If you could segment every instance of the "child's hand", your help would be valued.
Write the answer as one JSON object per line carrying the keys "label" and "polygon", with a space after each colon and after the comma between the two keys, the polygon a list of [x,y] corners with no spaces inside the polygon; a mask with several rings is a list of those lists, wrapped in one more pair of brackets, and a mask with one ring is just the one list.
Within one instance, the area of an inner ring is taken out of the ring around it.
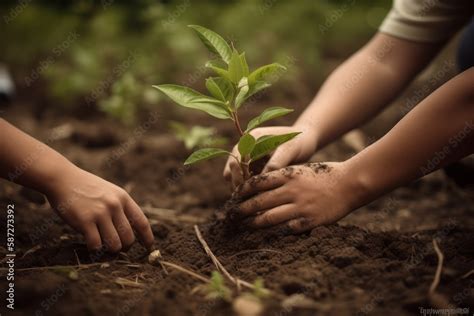
{"label": "child's hand", "polygon": [[[308,160],[316,150],[316,137],[314,132],[311,128],[307,128],[303,126],[300,127],[275,126],[265,127],[257,128],[250,133],[256,138],[266,135],[278,135],[293,132],[302,132],[302,133],[290,141],[279,146],[275,151],[265,166],[262,172],[263,173],[279,169],[287,166],[292,163],[303,162]],[[234,188],[243,183],[243,177],[239,166],[233,157],[229,157],[224,169],[224,178],[232,183],[233,188]],[[235,146],[233,150],[234,155],[239,156],[237,146]]]}
{"label": "child's hand", "polygon": [[52,189],[46,194],[51,205],[65,222],[84,235],[88,248],[94,250],[104,249],[111,252],[117,252],[123,249],[128,249],[135,240],[134,229],[145,247],[151,248],[154,238],[148,221],[140,208],[124,190],[117,186],[81,169],[74,167],[63,174],[60,180],[51,184]]}
{"label": "child's hand", "polygon": [[349,213],[359,198],[360,189],[347,180],[351,178],[343,163],[332,163],[326,164],[313,163],[304,165],[292,166],[253,177],[244,183],[237,191],[239,196],[249,199],[240,204],[237,216],[243,219],[244,223],[254,228],[262,228],[286,223],[293,232],[300,232],[312,229],[316,226],[335,222]]}

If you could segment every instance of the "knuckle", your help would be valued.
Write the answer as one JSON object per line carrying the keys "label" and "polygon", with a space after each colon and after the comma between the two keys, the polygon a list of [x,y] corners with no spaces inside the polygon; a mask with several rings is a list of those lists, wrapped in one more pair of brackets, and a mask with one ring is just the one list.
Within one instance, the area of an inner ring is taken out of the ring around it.
{"label": "knuckle", "polygon": [[117,199],[118,197],[119,202],[123,202],[127,200],[130,196],[127,191],[126,192],[123,188],[119,188],[119,190],[117,194]]}
{"label": "knuckle", "polygon": [[89,212],[85,213],[80,216],[75,217],[75,219],[80,227],[84,229],[91,225],[95,223],[96,216],[93,214]]}
{"label": "knuckle", "polygon": [[94,213],[94,221],[100,221],[105,219],[109,217],[110,217],[109,207],[102,207],[97,209],[96,209]]}
{"label": "knuckle", "polygon": [[130,228],[129,230],[120,234],[121,238],[121,242],[123,249],[129,249],[131,246],[135,241],[135,236],[132,230]]}
{"label": "knuckle", "polygon": [[303,218],[300,218],[290,221],[288,225],[289,225],[290,229],[294,231],[295,232],[303,232],[308,230],[314,227],[314,225],[313,220],[309,219],[305,217],[301,217]]}
{"label": "knuckle", "polygon": [[128,231],[131,229],[128,227],[129,226],[124,224],[120,224],[116,226],[116,229],[119,234],[128,234]]}
{"label": "knuckle", "polygon": [[116,238],[110,238],[112,239],[107,239],[105,242],[107,246],[107,249],[112,252],[118,252],[122,249],[122,245],[120,240]]}
{"label": "knuckle", "polygon": [[264,213],[261,217],[261,223],[265,226],[271,226],[275,224],[275,219],[276,221],[274,214],[270,213],[272,212],[266,212],[268,213]]}
{"label": "knuckle", "polygon": [[120,208],[121,206],[121,201],[118,195],[112,195],[105,198],[104,201],[105,206],[110,210],[115,210]]}
{"label": "knuckle", "polygon": [[261,200],[262,199],[256,198],[252,198],[254,199],[249,200],[249,208],[253,210],[257,210],[261,209],[263,204]]}
{"label": "knuckle", "polygon": [[135,226],[137,230],[143,231],[148,228],[149,224],[147,223],[149,222],[144,219],[140,218],[136,218],[135,222]]}

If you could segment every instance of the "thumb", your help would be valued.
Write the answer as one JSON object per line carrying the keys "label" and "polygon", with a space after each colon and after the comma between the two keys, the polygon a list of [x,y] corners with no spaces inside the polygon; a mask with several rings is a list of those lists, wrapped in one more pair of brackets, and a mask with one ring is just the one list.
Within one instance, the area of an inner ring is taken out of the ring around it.
{"label": "thumb", "polygon": [[276,150],[267,163],[264,168],[262,172],[263,173],[269,172],[275,170],[283,168],[287,166],[292,162],[293,158],[293,151],[289,150],[288,146],[283,145],[276,149]]}

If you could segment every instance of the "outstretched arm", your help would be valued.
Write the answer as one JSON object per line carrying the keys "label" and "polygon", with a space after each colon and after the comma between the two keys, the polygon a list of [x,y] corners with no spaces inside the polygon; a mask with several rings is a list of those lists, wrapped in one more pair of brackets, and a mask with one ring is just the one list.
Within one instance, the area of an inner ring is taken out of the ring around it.
{"label": "outstretched arm", "polygon": [[241,196],[249,199],[242,203],[238,215],[255,227],[262,227],[285,223],[295,231],[303,231],[319,225],[335,222],[357,208],[373,200],[391,190],[474,152],[474,68],[471,68],[446,83],[422,102],[381,139],[350,159],[342,163],[316,164],[290,167],[268,173],[264,176],[257,176],[244,184],[240,191]]}
{"label": "outstretched arm", "polygon": [[[314,99],[292,127],[265,127],[252,131],[257,136],[270,133],[277,134],[286,133],[290,131],[301,131],[302,134],[277,149],[268,162],[263,172],[279,169],[292,163],[307,161],[315,152],[347,132],[369,120],[389,104],[426,65],[439,50],[443,43],[436,44],[420,43],[401,39],[382,33],[377,33],[369,42],[334,71],[325,82]],[[235,184],[239,184],[239,169],[230,158],[224,171],[224,176]]]}
{"label": "outstretched arm", "polygon": [[317,147],[321,148],[351,130],[361,125],[373,117],[389,104],[426,65],[438,51],[441,45],[414,42],[398,38],[382,33],[377,33],[372,40],[363,47],[332,73],[309,106],[296,122],[294,126],[310,126],[315,130]]}
{"label": "outstretched arm", "polygon": [[474,152],[474,67],[453,78],[423,101],[403,119],[388,133],[384,137],[355,156],[347,162],[351,170],[358,170],[358,175],[362,184],[367,187],[370,194],[366,198],[371,199],[417,178],[443,167],[451,162],[456,161]]}
{"label": "outstretched arm", "polygon": [[126,192],[117,186],[79,168],[51,148],[17,129],[4,120],[0,118],[0,176],[9,180],[36,190],[46,195],[50,203],[62,219],[85,236],[88,247],[92,250],[96,250],[104,246],[108,250],[114,252],[128,248],[134,241],[133,227],[146,247],[152,247],[153,237],[149,223],[140,208]]}

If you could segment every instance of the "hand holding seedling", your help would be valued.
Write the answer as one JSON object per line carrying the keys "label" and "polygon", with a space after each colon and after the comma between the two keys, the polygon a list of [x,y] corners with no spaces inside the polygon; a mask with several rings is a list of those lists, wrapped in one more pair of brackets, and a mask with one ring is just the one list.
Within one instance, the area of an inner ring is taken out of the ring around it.
{"label": "hand holding seedling", "polygon": [[206,66],[215,72],[216,76],[206,79],[206,87],[211,96],[205,95],[186,87],[168,84],[154,86],[181,106],[200,110],[216,118],[230,120],[235,128],[236,134],[240,139],[236,146],[237,150],[232,153],[219,148],[204,148],[195,152],[185,161],[186,165],[220,156],[228,156],[234,160],[233,169],[239,169],[238,173],[244,181],[251,176],[250,164],[264,157],[281,145],[297,136],[300,132],[292,130],[288,133],[269,134],[264,132],[252,133],[252,131],[266,121],[291,113],[293,110],[281,107],[269,107],[258,116],[249,121],[246,126],[242,125],[238,112],[247,99],[271,85],[268,81],[286,68],[276,63],[263,66],[250,73],[244,53],[239,53],[235,48],[231,48],[221,36],[201,26],[191,25],[207,48],[213,53],[220,58],[219,62],[208,62]]}
{"label": "hand holding seedling", "polygon": [[337,163],[322,164],[318,163],[310,163],[310,164],[291,166],[253,177],[238,188],[237,192],[239,197],[246,200],[239,207],[233,217],[240,220],[247,225],[253,228],[262,228],[281,224],[285,224],[294,232],[301,232],[312,228],[318,225],[332,223],[347,215],[351,210],[353,198],[357,197],[357,192],[347,179],[347,173],[343,164]]}
{"label": "hand holding seedling", "polygon": [[17,129],[0,118],[0,176],[45,194],[52,206],[63,220],[75,229],[84,235],[89,249],[96,250],[102,247],[107,251],[116,252],[129,247],[135,240],[133,227],[146,248],[152,247],[153,237],[149,223],[140,208],[125,191],[117,186],[79,168],[51,148]]}
{"label": "hand holding seedling", "polygon": [[[357,208],[370,202],[391,190],[474,152],[474,111],[472,93],[472,83],[474,76],[474,68],[451,80],[426,99],[404,118],[384,137],[348,160],[339,163],[317,164],[309,164],[301,166],[292,166],[253,177],[246,181],[238,191],[240,197],[247,200],[241,203],[237,215],[252,227],[266,227],[284,223],[296,232],[308,230],[318,225],[335,222]],[[440,159],[438,151],[446,150]]]}
{"label": "hand holding seedling", "polygon": [[[203,111],[217,118],[231,120],[240,139],[233,153],[217,148],[207,148],[196,151],[186,160],[185,165],[223,155],[230,156],[225,172],[226,177],[232,179],[234,185],[244,182],[240,193],[242,198],[251,198],[241,204],[240,216],[246,217],[250,224],[257,227],[269,226],[285,222],[295,231],[310,229],[317,225],[336,221],[348,213],[398,186],[472,153],[474,132],[457,140],[447,154],[431,168],[430,164],[435,153],[449,145],[460,132],[473,129],[472,85],[474,69],[468,69],[441,87],[406,116],[383,138],[350,159],[338,164],[330,164],[331,173],[316,173],[311,167],[301,166],[278,170],[251,178],[250,164],[274,152],[273,156],[267,165],[265,171],[284,166],[292,162],[307,159],[315,149],[321,148],[372,117],[392,100],[432,56],[438,46],[416,43],[379,33],[373,40],[334,72],[324,85],[311,104],[292,127],[256,128],[268,120],[290,113],[290,109],[277,107],[265,109],[260,116],[251,120],[246,127],[240,123],[238,111],[247,98],[269,86],[266,77],[285,68],[277,64],[262,66],[250,74],[244,55],[233,49],[216,33],[198,26],[191,26],[210,50],[220,56],[223,63],[219,65],[213,62],[206,64],[216,73],[217,77],[207,79],[206,86],[211,96],[207,96],[188,88],[174,85],[155,86],[178,104]],[[357,83],[357,89],[350,86],[354,73],[366,73]],[[389,41],[393,46],[384,56],[378,56]],[[304,132],[306,136],[293,139],[300,132]],[[287,142],[286,147],[278,147]],[[367,61],[373,64],[368,68]]]}
{"label": "hand holding seedling", "polygon": [[[251,135],[258,139],[261,136],[269,134],[279,135],[287,133],[299,131],[302,132],[299,136],[280,146],[272,153],[268,161],[262,171],[264,173],[285,167],[292,163],[303,162],[308,160],[314,153],[316,149],[315,137],[314,136],[311,129],[306,128],[303,126],[296,126],[292,127],[284,126],[272,126],[266,127],[257,128],[251,131]],[[229,157],[225,166],[223,175],[226,180],[231,182],[234,189],[244,181],[243,175],[239,166],[233,157]],[[232,151],[233,155],[240,157],[237,144]]]}

